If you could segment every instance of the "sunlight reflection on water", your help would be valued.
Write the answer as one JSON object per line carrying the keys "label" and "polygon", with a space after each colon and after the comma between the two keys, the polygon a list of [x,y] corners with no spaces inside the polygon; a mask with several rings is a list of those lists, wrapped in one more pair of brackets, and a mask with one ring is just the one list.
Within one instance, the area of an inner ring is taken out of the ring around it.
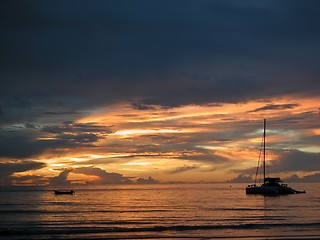
{"label": "sunlight reflection on water", "polygon": [[227,184],[198,184],[160,185],[93,186],[76,188],[76,195],[55,195],[48,189],[7,191],[2,189],[0,203],[0,230],[5,239],[33,238],[44,239],[63,236],[65,239],[82,238],[86,239],[95,238],[125,237],[138,238],[149,236],[156,238],[167,237],[192,237],[196,238],[205,237],[250,237],[255,238],[262,237],[266,238],[295,237],[311,238],[320,235],[320,224],[318,220],[318,213],[320,209],[320,199],[318,191],[319,184],[306,184],[297,188],[306,188],[307,194],[303,194],[273,197],[246,195],[244,191],[246,184],[232,184],[232,187]]}

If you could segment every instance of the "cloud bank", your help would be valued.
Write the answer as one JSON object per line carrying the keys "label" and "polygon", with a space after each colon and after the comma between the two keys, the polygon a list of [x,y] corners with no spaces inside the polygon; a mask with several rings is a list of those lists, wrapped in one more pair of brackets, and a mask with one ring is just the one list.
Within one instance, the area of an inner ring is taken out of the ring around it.
{"label": "cloud bank", "polygon": [[[31,159],[68,168],[77,165],[78,170],[98,178],[104,183],[130,181],[125,176],[110,173],[121,167],[134,176],[137,172],[161,170],[172,177],[183,176],[201,171],[205,174],[224,172],[245,174],[249,173],[252,160],[249,154],[258,132],[257,122],[266,116],[271,119],[283,141],[276,142],[277,134],[272,135],[277,150],[279,171],[302,171],[306,173],[319,170],[319,124],[320,28],[319,1],[279,0],[244,1],[178,0],[122,0],[96,1],[74,0],[40,1],[3,0],[0,4],[0,35],[0,161],[4,164],[17,164],[15,173],[20,173],[20,161],[25,161],[32,171],[38,169],[25,159]],[[67,183],[66,172],[55,180]],[[125,164],[137,164],[134,172]],[[113,167],[111,172],[102,172],[109,167]],[[98,164],[90,168],[84,164]],[[289,124],[291,131],[285,129]],[[149,175],[144,172],[140,177]]]}
{"label": "cloud bank", "polygon": [[172,107],[189,104],[205,104],[211,102],[238,102],[287,94],[318,94],[319,84],[318,78],[319,74],[318,65],[320,32],[317,27],[320,22],[319,14],[315,10],[319,5],[319,1],[262,1],[258,3],[243,0],[240,4],[235,1],[149,1],[139,0],[134,2],[128,1],[96,1],[89,3],[85,1],[59,1],[55,3],[36,1],[25,3],[21,1],[6,1],[2,4],[3,12],[1,19],[1,45],[5,47],[1,57],[1,112],[7,119],[23,117],[18,114],[26,106],[31,111],[44,114],[78,114],[77,110],[83,109],[94,105],[104,105],[124,100],[139,101],[145,106],[159,105]]}

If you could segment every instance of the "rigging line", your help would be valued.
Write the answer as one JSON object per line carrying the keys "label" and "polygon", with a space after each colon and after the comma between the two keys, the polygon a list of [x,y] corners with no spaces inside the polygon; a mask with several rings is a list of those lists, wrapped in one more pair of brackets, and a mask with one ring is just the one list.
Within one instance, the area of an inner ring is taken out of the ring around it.
{"label": "rigging line", "polygon": [[255,185],[257,181],[257,176],[259,171],[259,167],[261,160],[261,156],[263,145],[263,137],[262,137],[260,149],[259,153],[258,164],[256,170],[255,178],[254,183]]}

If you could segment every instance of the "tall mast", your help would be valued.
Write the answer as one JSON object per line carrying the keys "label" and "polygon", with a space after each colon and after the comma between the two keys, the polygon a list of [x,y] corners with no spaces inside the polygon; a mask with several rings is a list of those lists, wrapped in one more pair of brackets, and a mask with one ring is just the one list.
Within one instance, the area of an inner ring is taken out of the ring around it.
{"label": "tall mast", "polygon": [[265,165],[266,157],[266,148],[265,150],[266,142],[266,119],[264,119],[264,125],[263,140],[263,178],[264,180],[263,180],[265,184],[265,168],[266,166],[265,167],[266,163]]}

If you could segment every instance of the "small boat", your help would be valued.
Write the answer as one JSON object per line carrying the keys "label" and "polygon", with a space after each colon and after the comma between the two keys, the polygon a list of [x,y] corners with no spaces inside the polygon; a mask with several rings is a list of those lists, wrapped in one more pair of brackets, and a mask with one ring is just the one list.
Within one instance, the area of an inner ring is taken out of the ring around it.
{"label": "small boat", "polygon": [[75,191],[71,190],[54,190],[54,193],[57,195],[68,194],[72,194],[70,195],[75,194]]}
{"label": "small boat", "polygon": [[266,164],[266,153],[265,149],[266,143],[266,119],[264,119],[263,143],[263,144],[263,182],[264,183],[259,186],[256,185],[257,176],[259,167],[260,160],[259,158],[256,174],[255,183],[251,185],[248,185],[246,189],[246,194],[251,194],[272,195],[293,194],[303,193],[307,192],[303,191],[296,190],[290,187],[286,184],[283,184],[280,178],[278,177],[266,177],[266,170],[265,172]]}

